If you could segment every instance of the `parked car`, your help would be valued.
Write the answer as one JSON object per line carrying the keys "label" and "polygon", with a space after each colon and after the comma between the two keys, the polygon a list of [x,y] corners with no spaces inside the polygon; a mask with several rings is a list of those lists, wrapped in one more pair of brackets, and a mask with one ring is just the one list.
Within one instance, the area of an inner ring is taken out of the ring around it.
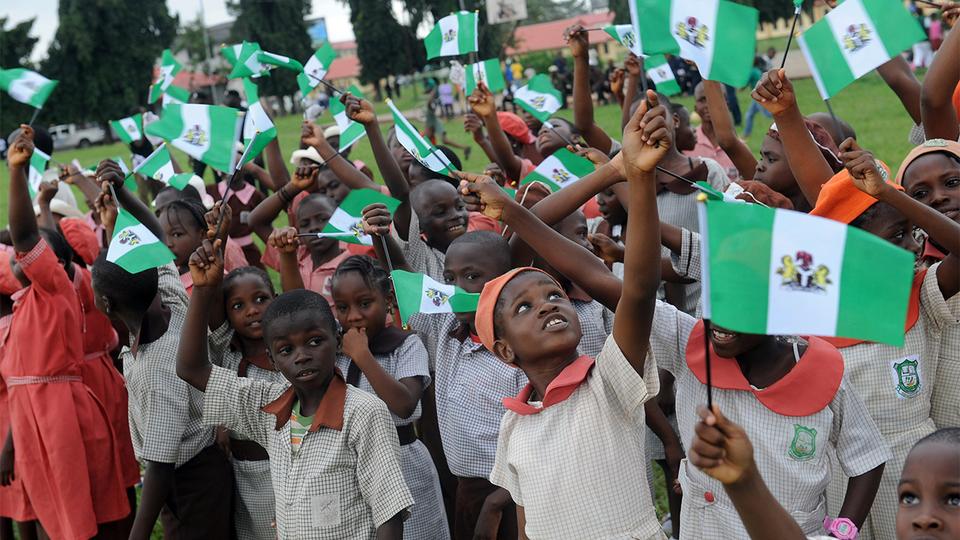
{"label": "parked car", "polygon": [[103,128],[96,124],[65,124],[50,127],[49,131],[53,141],[54,149],[58,150],[76,148],[85,148],[95,144],[100,144],[106,142],[107,134]]}

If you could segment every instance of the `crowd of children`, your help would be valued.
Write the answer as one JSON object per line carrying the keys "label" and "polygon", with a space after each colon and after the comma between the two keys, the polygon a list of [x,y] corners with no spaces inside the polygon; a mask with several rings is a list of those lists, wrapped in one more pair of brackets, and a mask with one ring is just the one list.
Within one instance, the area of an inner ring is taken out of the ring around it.
{"label": "crowd of children", "polygon": [[[43,538],[149,538],[159,519],[166,538],[315,539],[812,538],[958,538],[960,529],[960,207],[960,31],[947,33],[921,85],[898,56],[879,69],[914,121],[918,144],[895,170],[858,145],[854,128],[837,118],[800,109],[790,80],[777,68],[763,73],[752,92],[753,103],[774,118],[757,157],[737,135],[720,84],[704,80],[695,90],[699,128],[691,129],[690,111],[642,85],[636,57],[611,82],[623,110],[620,133],[608,133],[594,121],[586,29],[575,24],[564,33],[573,59],[572,121],[505,111],[482,82],[470,97],[465,127],[491,163],[481,172],[436,173],[406,150],[397,131],[384,136],[371,103],[350,93],[339,97],[350,119],[363,125],[381,177],[347,159],[336,135],[305,120],[289,173],[277,139],[228,180],[160,190],[151,205],[124,187],[125,171],[108,159],[89,175],[71,168],[44,177],[32,199],[29,163],[35,149],[52,152],[44,131],[22,125],[8,150],[9,208],[0,266],[0,538]],[[679,178],[698,180],[743,202],[802,212],[847,224],[915,254],[916,266],[901,347],[837,337],[747,334],[703,322],[697,188]],[[414,272],[479,297],[470,312],[401,314],[390,271]],[[107,255],[111,245],[121,210],[168,246],[173,262],[131,274]],[[372,247],[321,235],[347,195],[369,189],[398,200],[394,210],[379,202],[364,207],[360,224]],[[539,163],[563,148],[590,159],[596,170],[561,189],[521,182]],[[669,519],[658,519],[653,502],[654,461],[666,476]],[[80,189],[92,211],[86,218],[67,200],[68,184]],[[443,145],[438,150],[459,170],[459,156]],[[279,274],[280,294],[266,268]]]}

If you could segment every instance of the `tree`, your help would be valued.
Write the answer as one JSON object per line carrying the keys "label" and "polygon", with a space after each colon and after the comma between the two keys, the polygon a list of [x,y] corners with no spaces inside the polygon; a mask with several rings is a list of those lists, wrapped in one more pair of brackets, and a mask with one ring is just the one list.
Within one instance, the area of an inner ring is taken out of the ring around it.
{"label": "tree", "polygon": [[527,19],[521,24],[530,24],[553,21],[577,16],[586,13],[589,9],[584,0],[527,0]]}
{"label": "tree", "polygon": [[[257,42],[263,50],[290,57],[304,63],[313,52],[311,39],[307,31],[306,18],[310,13],[311,0],[228,0],[226,5],[229,13],[236,17],[231,33],[231,38],[238,43],[243,40]],[[293,71],[281,68],[271,70],[271,75],[260,80],[259,85],[262,93],[276,96],[291,95],[297,91],[296,75]]]}
{"label": "tree", "polygon": [[422,66],[425,57],[422,46],[414,47],[415,35],[411,35],[409,29],[397,21],[390,7],[390,3],[379,0],[348,0],[351,13],[350,17],[357,43],[357,54],[361,64],[361,82],[375,84],[379,96],[380,87],[379,81],[387,76],[412,72],[415,67]]}
{"label": "tree", "polygon": [[[759,11],[759,19],[760,23],[769,22],[773,23],[780,19],[790,19],[794,13],[794,3],[783,0],[736,0],[738,3],[754,7]],[[811,9],[813,2],[805,2],[807,11]]]}
{"label": "tree", "polygon": [[61,81],[47,103],[48,112],[42,113],[46,119],[62,122],[97,121],[101,123],[126,116],[145,103],[149,86],[153,77],[153,67],[161,52],[173,41],[178,21],[168,13],[165,0],[59,0],[59,26],[42,67],[43,75]]}
{"label": "tree", "polygon": [[195,20],[181,26],[173,47],[174,52],[185,51],[192,66],[196,68],[204,64],[209,55],[210,59],[214,57],[213,51],[207,51],[204,36],[205,29],[202,19],[198,16]]}
{"label": "tree", "polygon": [[[7,18],[3,16],[0,20],[0,67],[7,69],[17,67],[33,68],[30,57],[38,39],[29,36],[35,18],[18,23],[7,30]],[[28,121],[33,112],[33,108],[15,101],[4,92],[0,92],[0,136],[4,136],[20,124]]]}
{"label": "tree", "polygon": [[609,0],[608,6],[610,11],[615,13],[614,24],[626,24],[630,23],[630,17],[629,2],[632,0]]}

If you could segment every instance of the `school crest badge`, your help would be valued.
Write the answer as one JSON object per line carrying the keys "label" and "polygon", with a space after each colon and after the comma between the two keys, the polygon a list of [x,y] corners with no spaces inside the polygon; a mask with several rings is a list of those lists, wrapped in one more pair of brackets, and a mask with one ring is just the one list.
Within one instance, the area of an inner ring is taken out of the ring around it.
{"label": "school crest badge", "polygon": [[538,110],[542,110],[545,104],[546,98],[543,96],[535,96],[531,101],[531,105]]}
{"label": "school crest badge", "polygon": [[814,266],[813,255],[805,251],[798,251],[795,256],[785,255],[781,257],[781,266],[775,271],[781,278],[781,288],[799,291],[825,293],[828,285],[833,284],[829,277],[830,269],[824,264]]}
{"label": "school crest badge", "polygon": [[138,245],[142,242],[139,236],[134,232],[128,229],[120,232],[120,233],[117,237],[117,241],[122,245],[129,245],[130,247],[134,247]]}
{"label": "school crest badge", "polygon": [[448,301],[450,295],[441,291],[432,288],[428,288],[425,292],[426,295],[432,302],[436,307],[440,307]]}
{"label": "school crest badge", "polygon": [[568,171],[564,169],[554,168],[551,174],[551,179],[556,183],[561,185],[571,180],[572,176]]}
{"label": "school crest badge", "polygon": [[922,384],[920,367],[917,356],[913,355],[900,361],[895,361],[891,362],[892,374],[894,379],[895,389],[898,396],[903,399],[911,398],[917,396],[920,392],[922,388]]}
{"label": "school crest badge", "polygon": [[187,130],[183,137],[186,143],[197,146],[206,146],[208,141],[208,136],[204,130],[196,123],[193,127]]}
{"label": "school crest badge", "polygon": [[444,43],[452,42],[457,39],[457,31],[454,29],[450,29],[442,35],[442,39]]}
{"label": "school crest badge", "polygon": [[700,23],[696,17],[691,16],[684,21],[678,22],[675,33],[677,37],[698,48],[704,48],[709,38],[709,28],[704,24]]}
{"label": "school crest badge", "polygon": [[845,33],[842,37],[844,48],[851,53],[858,51],[867,45],[872,41],[872,30],[865,24],[853,24],[849,25]]}
{"label": "school crest badge", "polygon": [[788,450],[788,455],[793,459],[799,461],[807,461],[813,458],[816,452],[816,439],[817,433],[816,429],[806,427],[799,424],[794,424],[794,435]]}

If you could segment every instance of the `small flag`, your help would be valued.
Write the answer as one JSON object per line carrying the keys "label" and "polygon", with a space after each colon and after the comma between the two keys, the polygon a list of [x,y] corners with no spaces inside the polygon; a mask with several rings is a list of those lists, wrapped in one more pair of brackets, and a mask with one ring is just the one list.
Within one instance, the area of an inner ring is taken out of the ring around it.
{"label": "small flag", "polygon": [[114,233],[109,245],[107,256],[107,261],[115,263],[129,273],[133,274],[169,263],[175,259],[174,254],[145,226],[123,208],[119,208],[117,218],[114,227]]}
{"label": "small flag", "polygon": [[250,78],[244,77],[242,80],[245,95],[248,106],[258,101],[259,101],[259,93],[257,84]]}
{"label": "small flag", "polygon": [[391,274],[402,322],[405,324],[414,313],[455,313],[476,311],[480,294],[468,293],[455,285],[442,284],[426,275],[398,270],[394,270]]}
{"label": "small flag", "polygon": [[133,172],[174,187],[181,191],[191,175],[186,172],[186,182],[181,179],[174,183],[174,177],[177,176],[172,163],[171,157],[165,143],[163,143],[136,167]]}
{"label": "small flag", "polygon": [[506,86],[504,75],[500,67],[500,62],[498,58],[494,58],[466,65],[466,76],[465,91],[467,95],[471,94],[476,87],[478,82],[482,82],[488,87],[491,92],[496,92],[504,90]]}
{"label": "small flag", "polygon": [[913,275],[914,255],[874,235],[835,221],[788,210],[773,209],[751,204],[734,204],[709,200],[699,205],[703,271],[703,315],[719,326],[738,332],[771,335],[808,335],[855,338],[901,346],[904,339],[904,326]]}
{"label": "small flag", "polygon": [[227,77],[231,79],[245,77],[252,77],[257,78],[267,74],[272,67],[261,62],[260,55],[261,50],[258,43],[248,42],[244,41],[240,46],[238,53],[235,44],[231,49],[236,57],[236,62],[233,63],[233,69]]}
{"label": "small flag", "polygon": [[681,89],[676,79],[672,69],[664,55],[654,55],[644,59],[644,67],[647,77],[651,79],[654,83],[658,92],[668,96],[672,96],[680,93]]}
{"label": "small flag", "polygon": [[633,24],[624,24],[622,25],[608,25],[602,28],[605,32],[612,37],[632,53],[639,57],[643,57],[641,43]]}
{"label": "small flag", "polygon": [[245,149],[243,163],[251,161],[274,139],[277,137],[277,130],[270,118],[263,108],[262,104],[258,101],[250,105],[244,117],[243,128],[243,141]]}
{"label": "small flag", "polygon": [[[337,98],[331,97],[329,106],[329,110],[340,130],[339,143],[338,151],[343,151],[348,148],[365,135],[365,129],[363,125],[348,118],[346,114],[345,106]],[[362,99],[363,95],[362,91],[352,84],[348,91],[351,94]]]}
{"label": "small flag", "polygon": [[31,106],[35,108],[41,108],[58,83],[58,81],[49,79],[33,71],[22,68],[13,68],[11,69],[0,69],[0,88],[6,91],[14,100]]}
{"label": "small flag", "polygon": [[336,56],[336,52],[327,41],[321,47],[317,49],[304,65],[302,73],[298,74],[297,79],[301,93],[305,96],[314,88],[318,85],[320,80],[324,78]]}
{"label": "small flag", "polygon": [[282,55],[265,51],[261,51],[258,55],[258,59],[261,64],[275,66],[299,72],[303,72],[303,65],[298,61]]}
{"label": "small flag", "polygon": [[362,224],[362,212],[365,207],[374,203],[383,203],[393,213],[399,205],[400,201],[375,190],[363,188],[351,191],[334,212],[325,228],[318,235],[324,237],[332,237],[344,242],[369,246],[373,245],[372,237],[363,233]]}
{"label": "small flag", "polygon": [[[754,61],[758,15],[757,9],[723,0],[631,0],[631,14],[642,40],[642,50],[647,55],[661,53],[675,54],[695,62],[705,79],[723,82],[739,88],[746,84]],[[643,16],[636,17],[637,12]]]}
{"label": "small flag", "polygon": [[137,114],[130,117],[123,118],[119,120],[110,121],[110,124],[114,131],[123,142],[130,144],[143,138],[142,114]]}
{"label": "small flag", "polygon": [[899,54],[916,43],[926,39],[925,33],[899,0],[846,0],[799,36],[799,44],[810,67],[822,99],[828,99],[853,82]]}
{"label": "small flag", "polygon": [[165,49],[162,55],[161,62],[157,76],[153,84],[149,90],[148,103],[154,103],[163,96],[171,85],[176,75],[181,69],[181,65],[178,63],[169,49]]}
{"label": "small flag", "polygon": [[577,181],[595,170],[595,165],[587,159],[577,155],[564,148],[560,148],[540,163],[535,169],[522,179],[521,185],[538,181],[543,183],[555,192]]}
{"label": "small flag", "polygon": [[162,97],[162,106],[165,107],[171,104],[181,104],[188,103],[190,98],[190,92],[187,90],[171,84],[164,93]]}
{"label": "small flag", "polygon": [[458,11],[440,19],[424,40],[428,60],[438,57],[461,55],[478,51],[478,35],[477,28],[478,18],[476,12]]}
{"label": "small flag", "polygon": [[234,44],[232,45],[222,45],[221,50],[220,49],[221,54],[231,67],[235,66],[238,61],[239,56],[242,50],[242,44]]}
{"label": "small flag", "polygon": [[241,119],[238,110],[228,107],[197,104],[184,104],[182,105],[169,105],[163,109],[160,119],[147,126],[146,133],[166,140],[176,148],[220,171],[232,171],[236,160],[235,143],[240,137]]}
{"label": "small flag", "polygon": [[451,176],[456,167],[450,161],[440,150],[430,144],[410,123],[396,107],[390,98],[385,101],[391,110],[395,124],[395,132],[399,143],[419,162],[425,167],[440,174]]}
{"label": "small flag", "polygon": [[514,99],[522,108],[541,121],[546,121],[555,112],[561,108],[563,96],[553,86],[548,76],[543,74],[536,74],[526,85],[515,92]]}
{"label": "small flag", "polygon": [[29,163],[28,176],[28,189],[31,199],[35,198],[39,191],[39,187],[42,182],[42,178],[45,170],[50,159],[49,155],[35,147]]}

